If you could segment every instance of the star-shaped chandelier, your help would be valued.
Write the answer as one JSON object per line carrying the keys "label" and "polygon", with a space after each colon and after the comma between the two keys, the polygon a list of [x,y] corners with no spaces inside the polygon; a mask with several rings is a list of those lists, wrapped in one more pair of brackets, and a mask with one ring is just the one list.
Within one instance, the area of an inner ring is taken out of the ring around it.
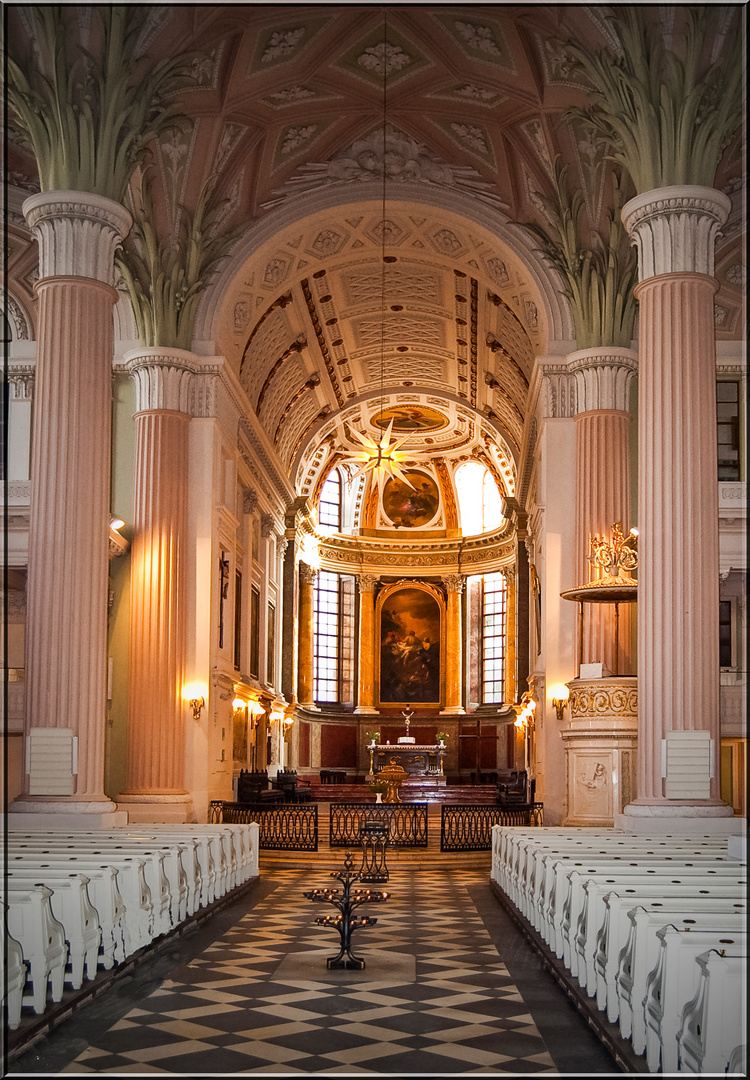
{"label": "star-shaped chandelier", "polygon": [[350,459],[364,463],[353,476],[353,480],[364,474],[370,472],[378,486],[382,489],[386,477],[400,480],[410,488],[414,487],[401,465],[405,455],[397,451],[407,441],[408,435],[398,438],[391,444],[392,431],[394,420],[392,420],[377,442],[372,437],[353,428],[349,429],[350,434],[362,445],[362,450],[350,451]]}

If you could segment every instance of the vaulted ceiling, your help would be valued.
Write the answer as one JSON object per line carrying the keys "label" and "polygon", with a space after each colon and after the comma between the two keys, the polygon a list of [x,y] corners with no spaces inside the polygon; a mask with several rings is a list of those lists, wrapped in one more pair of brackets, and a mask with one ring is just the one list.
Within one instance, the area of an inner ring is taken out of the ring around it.
{"label": "vaulted ceiling", "polygon": [[[490,445],[498,468],[519,458],[534,358],[571,333],[557,284],[519,223],[543,221],[539,193],[552,197],[553,161],[561,154],[585,199],[588,227],[597,227],[610,207],[607,153],[579,122],[565,119],[565,108],[586,103],[585,89],[567,75],[559,42],[574,40],[599,48],[615,45],[603,5],[201,5],[154,5],[142,36],[142,51],[157,57],[195,49],[196,87],[180,94],[182,121],[151,149],[162,220],[171,220],[178,205],[192,206],[208,174],[217,173],[225,224],[242,235],[205,306],[197,333],[233,363],[263,426],[299,487],[312,483],[310,468],[322,440],[333,450],[346,440],[346,425],[377,432],[373,420],[386,404],[421,411],[424,420],[402,420],[416,452],[460,456]],[[741,208],[744,163],[739,138],[724,155],[715,183],[732,196],[734,208],[717,253],[716,325],[719,338],[741,335],[744,237]],[[11,249],[11,274],[31,306],[33,259],[19,229]],[[10,182],[26,191],[34,189],[34,166],[10,133]],[[736,28],[738,7],[717,7],[710,47],[714,53]],[[20,6],[10,11],[10,35],[24,35],[29,17]],[[681,8],[652,8],[678,36]],[[84,46],[90,31],[91,10],[76,6]]]}

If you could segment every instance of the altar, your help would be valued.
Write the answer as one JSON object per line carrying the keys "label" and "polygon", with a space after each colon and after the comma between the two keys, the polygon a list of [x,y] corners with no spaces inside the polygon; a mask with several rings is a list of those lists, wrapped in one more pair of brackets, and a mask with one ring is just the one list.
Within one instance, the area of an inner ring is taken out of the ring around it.
{"label": "altar", "polygon": [[368,779],[376,778],[379,771],[393,760],[405,770],[409,776],[429,779],[439,784],[446,784],[443,764],[446,747],[441,742],[434,745],[420,745],[410,742],[400,742],[395,744],[372,744],[368,747],[370,758],[370,767]]}

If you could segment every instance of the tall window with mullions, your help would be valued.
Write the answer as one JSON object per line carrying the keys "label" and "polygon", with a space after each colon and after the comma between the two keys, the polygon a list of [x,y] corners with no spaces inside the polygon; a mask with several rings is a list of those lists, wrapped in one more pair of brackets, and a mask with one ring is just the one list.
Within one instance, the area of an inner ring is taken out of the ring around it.
{"label": "tall window with mullions", "polygon": [[318,514],[319,524],[326,532],[339,532],[341,527],[342,493],[340,470],[334,467],[329,474],[322,486],[318,503]]}
{"label": "tall window with mullions", "polygon": [[341,651],[340,634],[340,590],[339,575],[321,570],[316,576],[314,591],[314,700],[322,702],[338,702],[340,695],[340,655]]}
{"label": "tall window with mullions", "polygon": [[505,667],[507,620],[507,585],[504,575],[498,573],[484,576],[482,591],[482,631],[481,635],[482,649],[482,699],[484,703],[502,703],[505,695]]}

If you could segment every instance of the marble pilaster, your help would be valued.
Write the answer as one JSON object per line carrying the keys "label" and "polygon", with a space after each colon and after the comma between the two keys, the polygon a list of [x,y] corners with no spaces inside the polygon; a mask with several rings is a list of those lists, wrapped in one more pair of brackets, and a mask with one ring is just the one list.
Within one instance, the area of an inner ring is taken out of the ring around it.
{"label": "marble pilaster", "polygon": [[379,578],[365,574],[358,577],[360,602],[359,615],[359,650],[358,659],[359,675],[358,702],[354,713],[362,715],[372,715],[378,712],[374,704],[375,682],[375,657],[376,653],[375,630],[375,587]]}
{"label": "marble pilaster", "polygon": [[461,617],[461,599],[466,580],[462,575],[454,574],[442,578],[447,594],[445,648],[445,705],[439,715],[458,715],[466,713],[461,700],[462,681],[462,640]]}

